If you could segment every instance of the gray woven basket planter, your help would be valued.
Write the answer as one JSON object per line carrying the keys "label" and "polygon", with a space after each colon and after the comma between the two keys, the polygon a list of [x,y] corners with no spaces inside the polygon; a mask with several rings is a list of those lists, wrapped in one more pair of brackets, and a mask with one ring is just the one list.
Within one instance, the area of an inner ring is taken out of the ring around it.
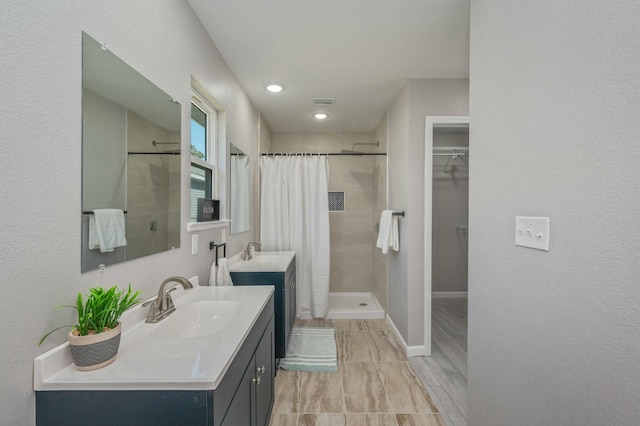
{"label": "gray woven basket planter", "polygon": [[115,360],[120,345],[121,329],[121,324],[119,323],[114,329],[99,334],[84,336],[75,336],[69,333],[69,345],[74,363],[79,370],[87,371],[99,369],[111,363]]}

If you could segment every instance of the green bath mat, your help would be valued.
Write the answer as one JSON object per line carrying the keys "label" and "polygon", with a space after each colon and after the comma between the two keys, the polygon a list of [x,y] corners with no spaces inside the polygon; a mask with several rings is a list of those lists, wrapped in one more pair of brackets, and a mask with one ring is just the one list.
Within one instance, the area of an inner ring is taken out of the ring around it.
{"label": "green bath mat", "polygon": [[308,327],[294,327],[292,330],[286,357],[280,361],[280,368],[287,370],[321,372],[334,372],[338,371],[337,364],[337,354],[334,328]]}

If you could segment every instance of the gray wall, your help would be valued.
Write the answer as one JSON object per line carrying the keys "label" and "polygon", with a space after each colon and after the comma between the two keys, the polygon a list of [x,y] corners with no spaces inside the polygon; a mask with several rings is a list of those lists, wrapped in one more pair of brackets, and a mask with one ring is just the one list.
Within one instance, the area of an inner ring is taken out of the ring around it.
{"label": "gray wall", "polygon": [[259,170],[260,154],[272,152],[272,139],[273,135],[269,125],[264,118],[261,113],[259,113],[258,136],[258,154],[256,157],[256,168],[254,178],[254,188],[257,188],[254,192],[254,206],[256,206],[254,210],[254,227],[256,236],[260,236],[260,209],[259,207],[261,202],[260,195],[260,179],[261,179]]}
{"label": "gray wall", "polygon": [[[85,31],[181,103],[183,129],[188,129],[191,75],[197,78],[225,108],[227,138],[251,156],[255,166],[258,115],[192,11],[185,1],[153,0],[130,2],[106,0],[100,2],[39,0],[30,2],[13,2],[0,13],[0,50],[4,57],[0,64],[0,131],[4,141],[0,171],[2,186],[0,270],[4,285],[0,302],[0,320],[11,327],[2,327],[0,357],[0,425],[27,425],[35,423],[33,380],[33,358],[66,339],[64,331],[54,333],[41,348],[37,346],[40,337],[56,326],[73,322],[72,311],[54,311],[54,307],[74,301],[77,292],[86,292],[90,286],[132,285],[147,297],[154,295],[163,279],[171,275],[198,276],[206,283],[213,255],[208,249],[209,240],[220,241],[220,230],[200,232],[198,255],[190,255],[191,235],[186,230],[189,197],[188,158],[183,155],[181,196],[182,202],[181,245],[179,249],[108,267],[102,274],[97,271],[80,274],[81,230],[81,98],[82,92],[81,31]],[[255,235],[253,230],[229,238],[228,253],[235,254]],[[182,133],[182,150],[189,151],[188,130]]]}
{"label": "gray wall", "polygon": [[[497,0],[490,2],[471,2],[470,144],[473,154],[470,182],[468,420],[470,425],[637,425],[640,418],[640,228],[637,215],[640,210],[640,78],[640,9],[637,1],[556,1],[520,2]],[[514,218],[517,214],[551,217],[550,252],[538,251],[514,246]]]}
{"label": "gray wall", "polygon": [[[467,292],[467,285],[468,233],[456,227],[460,225],[468,225],[469,173],[470,156],[459,157],[452,160],[450,156],[433,156],[432,193],[432,292]],[[469,147],[469,136],[468,129],[434,129],[433,140],[434,147]]]}
{"label": "gray wall", "polygon": [[395,210],[406,210],[406,217],[400,219],[399,227],[400,239],[400,249],[398,253],[393,252],[388,255],[388,314],[405,341],[410,346],[423,345],[424,334],[424,196],[425,116],[468,116],[468,79],[410,79],[389,110],[389,142],[388,156],[389,168],[389,208]]}

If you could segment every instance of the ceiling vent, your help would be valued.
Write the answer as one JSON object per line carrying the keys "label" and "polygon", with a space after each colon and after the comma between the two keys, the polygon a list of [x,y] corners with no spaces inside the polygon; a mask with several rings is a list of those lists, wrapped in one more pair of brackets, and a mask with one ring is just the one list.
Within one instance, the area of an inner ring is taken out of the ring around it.
{"label": "ceiling vent", "polygon": [[335,104],[336,100],[335,98],[313,98],[312,103],[315,105],[323,106]]}

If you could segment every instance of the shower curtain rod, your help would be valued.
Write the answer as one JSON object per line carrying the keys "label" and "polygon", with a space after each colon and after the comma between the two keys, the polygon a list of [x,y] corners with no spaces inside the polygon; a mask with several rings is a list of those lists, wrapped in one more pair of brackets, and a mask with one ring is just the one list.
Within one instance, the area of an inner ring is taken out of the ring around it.
{"label": "shower curtain rod", "polygon": [[332,156],[372,156],[379,155],[386,156],[387,154],[386,152],[382,153],[362,153],[358,152],[356,153],[262,153],[261,156],[319,156],[323,155]]}
{"label": "shower curtain rod", "polygon": [[128,155],[181,155],[181,151],[172,152],[174,151],[165,151],[163,152],[127,152]]}
{"label": "shower curtain rod", "polygon": [[153,140],[152,143],[153,146],[159,145],[176,144],[180,144],[180,142],[175,141],[169,141],[161,142]]}

